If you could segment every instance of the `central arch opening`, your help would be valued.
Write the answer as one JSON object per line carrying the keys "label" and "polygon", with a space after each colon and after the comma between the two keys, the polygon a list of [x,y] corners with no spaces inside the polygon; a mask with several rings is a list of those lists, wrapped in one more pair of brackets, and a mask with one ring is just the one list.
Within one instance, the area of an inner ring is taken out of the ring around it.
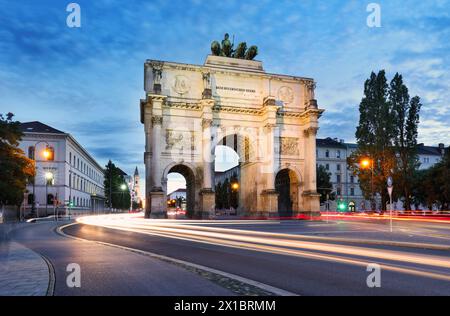
{"label": "central arch opening", "polygon": [[250,159],[250,146],[249,137],[237,134],[233,134],[222,137],[216,145],[214,151],[215,156],[214,165],[214,183],[216,207],[216,215],[237,215],[247,208],[245,204],[245,198],[242,193],[244,181],[246,178],[247,171],[246,167]]}
{"label": "central arch opening", "polygon": [[275,188],[278,194],[278,215],[281,217],[292,217],[294,212],[298,210],[298,181],[297,177],[293,171],[289,169],[281,169],[277,174],[275,180]]}
{"label": "central arch opening", "polygon": [[168,213],[178,211],[178,215],[185,213],[185,217],[191,218],[194,216],[195,206],[195,177],[193,171],[188,166],[181,164],[171,167],[167,175],[167,207]]}

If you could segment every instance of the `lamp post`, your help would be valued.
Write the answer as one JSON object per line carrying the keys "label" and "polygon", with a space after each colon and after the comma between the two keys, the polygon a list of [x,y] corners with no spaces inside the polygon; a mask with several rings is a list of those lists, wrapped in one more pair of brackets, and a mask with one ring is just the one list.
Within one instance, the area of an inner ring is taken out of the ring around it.
{"label": "lamp post", "polygon": [[48,186],[49,182],[53,181],[54,178],[53,173],[49,172],[47,172],[45,173],[46,185],[46,206],[45,208],[46,212],[46,216],[48,213]]}
{"label": "lamp post", "polygon": [[374,190],[373,186],[374,168],[373,159],[370,159],[366,158],[361,161],[360,166],[365,169],[366,169],[370,168],[371,172],[371,208],[373,212],[374,210]]}
{"label": "lamp post", "polygon": [[34,149],[33,157],[35,168],[35,175],[33,178],[33,194],[32,211],[32,215],[36,210],[36,217],[37,219],[39,217],[38,210],[37,211],[35,206],[36,204],[35,185],[37,172],[37,167],[36,152],[37,145],[39,145],[41,143],[45,143],[47,147],[43,152],[43,156],[47,161],[50,156],[50,152],[48,148],[50,147],[49,143],[46,141],[39,141],[35,143],[33,147]]}
{"label": "lamp post", "polygon": [[[126,188],[127,190],[127,185],[128,184],[124,183],[119,186],[120,191],[115,192],[111,191],[110,192],[111,199],[113,194],[121,194],[122,196],[122,200],[123,202],[123,198]],[[110,204],[112,207],[112,200],[110,200]]]}

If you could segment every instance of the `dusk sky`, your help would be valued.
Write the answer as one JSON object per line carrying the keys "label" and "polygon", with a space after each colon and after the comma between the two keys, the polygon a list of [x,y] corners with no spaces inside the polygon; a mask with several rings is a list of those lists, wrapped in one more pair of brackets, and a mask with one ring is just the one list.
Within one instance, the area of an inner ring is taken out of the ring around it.
{"label": "dusk sky", "polygon": [[374,71],[385,69],[390,80],[395,72],[402,73],[412,95],[420,95],[423,103],[418,141],[429,145],[450,144],[450,1],[375,1],[381,5],[381,28],[368,28],[366,7],[371,1],[249,1],[209,1],[191,0],[129,1],[95,0],[76,1],[81,7],[81,28],[69,28],[66,24],[68,1],[24,1],[0,0],[0,113],[13,112],[19,121],[39,121],[71,134],[104,166],[109,158],[131,175],[136,164],[143,176],[144,133],[139,118],[139,99],[144,97],[143,84],[143,64],[147,58],[198,64],[202,64],[209,53],[211,40],[221,40],[225,31],[235,36],[235,42],[243,41],[259,47],[259,54],[256,59],[263,61],[265,70],[272,73],[289,74],[314,78],[317,82],[316,96],[320,107],[326,110],[320,122],[319,137],[337,137],[353,142],[359,115],[358,106],[362,96],[364,80]]}

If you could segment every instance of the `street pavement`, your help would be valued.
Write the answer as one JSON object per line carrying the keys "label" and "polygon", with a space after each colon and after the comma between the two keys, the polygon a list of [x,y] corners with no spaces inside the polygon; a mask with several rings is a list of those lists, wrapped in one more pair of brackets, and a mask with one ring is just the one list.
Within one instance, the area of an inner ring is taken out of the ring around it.
{"label": "street pavement", "polygon": [[[20,244],[48,258],[54,268],[55,278],[54,295],[85,295],[89,296],[98,295],[169,295],[173,296],[190,295],[200,296],[217,295],[233,295],[233,292],[181,267],[125,250],[97,244],[92,242],[84,242],[61,236],[55,233],[56,224],[51,222],[30,223],[25,227],[9,231],[8,243]],[[72,263],[78,264],[81,269],[81,287],[69,287],[66,281],[73,270],[67,271],[67,266]],[[20,263],[20,258],[10,261],[11,265]],[[1,273],[0,278],[5,277]]]}
{"label": "street pavement", "polygon": [[[149,220],[138,217],[112,216],[81,218],[82,223],[63,229],[66,233],[83,238],[121,245],[199,264],[226,272],[231,273],[300,295],[450,295],[450,252],[446,250],[423,249],[420,245],[397,246],[387,243],[380,245],[375,244],[355,243],[357,238],[366,239],[376,237],[386,241],[404,238],[403,242],[429,242],[439,240],[442,246],[448,245],[448,240],[429,235],[422,235],[424,231],[410,226],[408,230],[418,230],[412,234],[401,232],[404,224],[396,223],[397,234],[403,238],[386,237],[389,232],[385,223],[350,222],[334,221],[329,223],[316,221],[219,221],[183,221]],[[369,274],[367,266],[374,263],[381,265],[381,288],[368,288],[366,281]],[[421,223],[422,230],[426,228],[427,232],[446,232],[446,224],[436,227]],[[351,242],[334,241],[335,236],[348,236]],[[315,237],[328,237],[323,240]]]}

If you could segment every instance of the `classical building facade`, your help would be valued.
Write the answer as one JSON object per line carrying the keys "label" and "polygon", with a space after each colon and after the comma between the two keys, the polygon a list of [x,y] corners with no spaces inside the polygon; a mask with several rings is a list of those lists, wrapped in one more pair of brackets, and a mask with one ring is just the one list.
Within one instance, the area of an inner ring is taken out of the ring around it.
{"label": "classical building facade", "polygon": [[[105,198],[104,191],[104,170],[88,152],[69,134],[56,129],[40,122],[23,122],[20,127],[24,135],[19,146],[29,158],[36,161],[36,178],[28,184],[24,200],[24,205],[26,213],[30,212],[35,201],[35,208],[40,216],[53,213],[56,207],[60,210],[70,210],[74,212],[95,212],[103,210]],[[47,148],[52,154],[47,158],[43,157],[43,153]],[[51,174],[52,180],[46,180],[46,174]]]}
{"label": "classical building facade", "polygon": [[166,212],[167,174],[174,172],[181,173],[186,179],[187,213],[195,217],[207,217],[214,213],[215,204],[214,183],[214,151],[217,144],[232,147],[239,154],[240,171],[239,214],[266,215],[279,214],[280,210],[289,215],[320,210],[319,197],[316,190],[316,135],[319,125],[318,120],[324,110],[318,108],[314,95],[315,84],[313,79],[300,77],[266,73],[260,61],[233,58],[209,55],[203,65],[196,65],[150,60],[145,61],[144,84],[146,97],[140,101],[141,121],[144,125],[146,141],[144,160],[146,168],[146,216],[164,217]]}
{"label": "classical building facade", "polygon": [[[353,175],[348,168],[347,159],[357,148],[357,144],[351,143],[347,143],[342,139],[327,137],[329,138],[317,139],[317,148],[316,153],[318,165],[322,165],[330,174],[330,178],[336,198],[334,201],[329,201],[321,205],[321,210],[337,211],[337,202],[343,201],[347,207],[346,211],[353,207],[353,211],[362,211],[370,209],[370,202],[364,198],[363,193],[359,185],[358,177]],[[426,169],[431,167],[442,159],[445,154],[445,144],[440,144],[437,146],[427,146],[422,143],[417,145],[417,152],[420,165],[419,169]],[[397,201],[395,204],[395,210],[403,210],[403,205],[401,201]],[[380,197],[377,197],[378,207],[381,202]]]}

